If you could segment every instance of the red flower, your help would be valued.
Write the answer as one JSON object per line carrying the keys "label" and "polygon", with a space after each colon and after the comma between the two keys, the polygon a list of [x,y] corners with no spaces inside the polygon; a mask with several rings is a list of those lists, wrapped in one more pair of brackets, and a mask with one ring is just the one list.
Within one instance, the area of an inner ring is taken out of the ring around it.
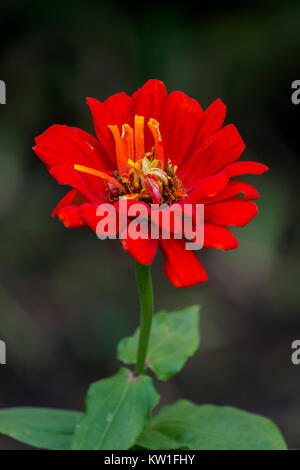
{"label": "red flower", "polygon": [[[226,106],[218,99],[203,112],[197,101],[176,90],[168,95],[163,82],[156,80],[150,80],[131,97],[123,93],[116,94],[102,103],[95,99],[88,97],[88,104],[92,112],[97,138],[77,128],[60,125],[53,125],[36,139],[35,152],[46,165],[50,173],[59,183],[73,187],[53,211],[53,216],[58,216],[66,227],[74,228],[88,225],[95,231],[98,220],[96,213],[98,205],[105,202],[113,204],[118,211],[119,197],[126,197],[129,201],[141,201],[149,207],[150,203],[184,204],[205,203],[204,247],[227,250],[237,248],[238,242],[226,226],[245,226],[257,213],[257,206],[251,200],[258,198],[258,192],[247,183],[230,178],[248,173],[261,174],[268,169],[265,165],[253,162],[237,162],[245,147],[236,127],[230,124],[222,128],[226,112]],[[204,269],[194,252],[185,250],[185,240],[173,237],[168,240],[141,239],[136,240],[128,239],[122,241],[124,249],[130,252],[137,261],[143,264],[151,264],[159,246],[165,258],[165,272],[171,282],[177,287],[184,287],[205,281],[207,277]]]}

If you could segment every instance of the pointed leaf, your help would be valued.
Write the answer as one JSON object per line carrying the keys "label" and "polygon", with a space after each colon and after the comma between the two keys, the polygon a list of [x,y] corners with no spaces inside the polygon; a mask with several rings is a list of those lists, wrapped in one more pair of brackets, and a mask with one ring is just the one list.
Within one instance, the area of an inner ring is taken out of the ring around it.
{"label": "pointed leaf", "polygon": [[88,392],[86,404],[86,412],[81,422],[77,425],[72,445],[72,449],[77,450],[126,450],[133,446],[137,438],[150,418],[151,411],[155,407],[159,400],[159,396],[155,390],[150,377],[140,376],[137,378],[133,376],[132,372],[122,367],[115,376],[102,380],[92,384]]}
{"label": "pointed leaf", "polygon": [[210,405],[199,406],[185,400],[181,400],[172,405],[164,407],[151,421],[137,441],[137,445],[150,449],[160,450],[165,449],[219,450],[286,450],[286,445],[278,428],[267,418],[230,407],[221,407]]}
{"label": "pointed leaf", "polygon": [[72,439],[76,425],[82,417],[82,413],[78,412],[51,409],[37,408],[12,408],[10,409],[4,409],[0,410],[0,433],[4,434],[24,443],[38,448],[56,450],[66,450],[70,449]]}
{"label": "pointed leaf", "polygon": [[[167,380],[172,376],[180,371],[189,357],[193,355],[197,349],[200,341],[199,334],[199,306],[195,305],[173,313],[161,312],[154,315],[153,320],[147,358],[147,365],[156,375],[161,380]],[[125,338],[119,343],[117,355],[119,360],[126,364],[131,364],[135,363],[137,352],[139,329],[137,329],[133,336]]]}

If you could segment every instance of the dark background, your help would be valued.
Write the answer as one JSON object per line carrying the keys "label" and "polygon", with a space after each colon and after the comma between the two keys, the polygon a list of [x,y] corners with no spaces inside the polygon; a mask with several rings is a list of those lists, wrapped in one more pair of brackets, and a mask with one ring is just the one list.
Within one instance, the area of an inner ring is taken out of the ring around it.
{"label": "dark background", "polygon": [[[122,250],[118,241],[99,241],[89,229],[69,230],[49,215],[66,189],[58,186],[32,151],[33,139],[53,123],[74,125],[92,132],[92,120],[84,99],[89,95],[101,100],[119,91],[133,92],[149,78],[163,79],[169,91],[179,89],[196,98],[204,108],[219,96],[229,107],[227,122],[235,122],[246,143],[245,159],[264,162],[272,169],[268,174],[244,178],[260,190],[259,214],[246,228],[235,230],[240,242],[240,248],[232,252],[208,251],[199,254],[210,277],[206,284],[177,291],[164,276],[161,256],[154,261],[153,274],[157,310],[164,308],[174,309],[197,303],[201,303],[201,349],[181,373],[166,384],[157,384],[166,404],[182,396],[198,403],[228,404],[268,416],[281,427],[290,448],[300,447],[300,368],[291,364],[291,342],[300,337],[300,301],[299,192],[300,108],[291,103],[291,82],[299,78],[300,36],[299,30],[300,4],[296,1],[250,2],[237,6],[212,2],[204,7],[187,2],[158,3],[141,2],[139,7],[120,2],[46,0],[42,2],[1,1],[0,28],[0,77],[7,85],[7,104],[0,107],[0,336],[7,344],[7,366],[0,366],[0,407],[21,406],[41,406],[82,410],[87,388],[91,381],[111,375],[120,366],[114,358],[117,343],[124,336],[132,333],[139,321],[133,259]],[[1,436],[0,449],[28,448]]]}

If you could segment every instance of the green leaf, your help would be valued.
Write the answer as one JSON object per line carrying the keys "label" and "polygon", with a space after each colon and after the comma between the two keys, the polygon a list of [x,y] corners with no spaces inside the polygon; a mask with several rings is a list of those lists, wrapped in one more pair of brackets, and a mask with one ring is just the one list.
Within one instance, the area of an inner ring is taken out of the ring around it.
{"label": "green leaf", "polygon": [[[147,358],[147,365],[156,375],[161,380],[167,380],[172,376],[180,371],[189,357],[193,355],[197,349],[200,341],[199,334],[199,306],[195,305],[173,313],[161,312],[154,315],[153,320]],[[137,329],[133,336],[125,338],[119,343],[118,347],[117,358],[126,364],[135,364],[138,344],[139,329]]]}
{"label": "green leaf", "polygon": [[76,425],[82,417],[82,413],[78,412],[51,409],[37,408],[12,408],[10,409],[4,409],[0,410],[0,433],[4,434],[24,443],[38,448],[56,450],[66,450],[70,449],[72,439]]}
{"label": "green leaf", "polygon": [[137,438],[150,418],[151,411],[157,404],[159,400],[159,396],[155,390],[150,377],[140,376],[137,378],[133,376],[132,372],[122,367],[115,376],[102,380],[92,384],[88,392],[86,404],[87,409],[82,421],[77,425],[72,445],[72,449],[77,450],[124,450],[128,449],[134,445]]}
{"label": "green leaf", "polygon": [[215,450],[283,450],[287,448],[282,436],[276,425],[266,418],[230,407],[221,407],[210,405],[199,406],[185,400],[181,400],[172,405],[164,407],[151,421],[137,441],[137,445],[153,450],[170,449]]}

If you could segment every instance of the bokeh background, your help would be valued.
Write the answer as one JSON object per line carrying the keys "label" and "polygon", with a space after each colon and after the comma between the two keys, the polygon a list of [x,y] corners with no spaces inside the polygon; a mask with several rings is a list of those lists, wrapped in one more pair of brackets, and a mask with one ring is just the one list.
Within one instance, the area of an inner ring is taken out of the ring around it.
{"label": "bokeh background", "polygon": [[[114,358],[117,343],[124,336],[132,333],[139,321],[133,259],[122,250],[118,241],[99,241],[89,229],[69,230],[49,215],[66,189],[58,186],[32,151],[33,139],[53,123],[64,123],[92,131],[92,121],[84,99],[88,96],[104,99],[119,91],[133,92],[149,78],[163,79],[169,91],[179,89],[199,100],[204,109],[219,96],[229,107],[227,122],[235,122],[247,145],[244,159],[265,162],[272,170],[262,177],[245,177],[261,191],[258,216],[244,229],[235,229],[241,247],[233,252],[207,251],[200,254],[208,273],[209,283],[177,291],[164,276],[161,256],[152,265],[157,309],[175,309],[196,303],[201,303],[201,348],[181,373],[166,384],[156,384],[163,395],[163,403],[171,403],[181,396],[199,403],[227,404],[269,416],[281,427],[290,448],[300,447],[300,368],[291,364],[291,342],[300,338],[299,155],[300,148],[299,129],[300,108],[291,103],[291,82],[299,78],[300,36],[299,32],[300,6],[298,1],[249,2],[237,5],[208,3],[200,9],[189,2],[157,4],[142,1],[139,7],[120,2],[46,0],[42,2],[7,0],[1,2],[0,27],[0,78],[7,84],[7,103],[0,108],[0,336],[7,344],[7,366],[0,366],[0,407],[19,406],[41,406],[81,410],[89,382],[111,375],[120,366]],[[25,449],[30,448],[0,435],[0,449]]]}

